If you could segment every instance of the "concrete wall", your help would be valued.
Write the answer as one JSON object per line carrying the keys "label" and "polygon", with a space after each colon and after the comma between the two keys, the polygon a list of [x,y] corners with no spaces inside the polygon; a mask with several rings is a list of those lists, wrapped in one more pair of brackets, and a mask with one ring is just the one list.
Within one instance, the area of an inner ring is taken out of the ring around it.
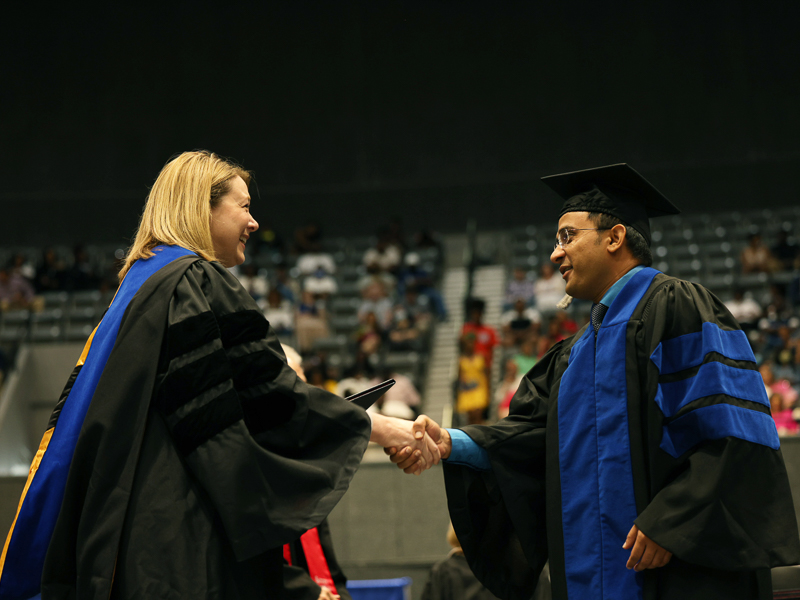
{"label": "concrete wall", "polygon": [[412,578],[412,598],[419,598],[432,565],[446,556],[450,549],[445,539],[449,522],[441,467],[435,467],[418,477],[404,474],[385,458],[381,462],[363,465],[357,473],[348,492],[329,517],[336,553],[346,575],[351,579],[376,579],[408,576]]}
{"label": "concrete wall", "polygon": [[56,343],[52,344],[25,344],[18,354],[16,368],[9,378],[0,395],[0,475],[20,475],[26,473],[48,423],[51,413],[82,350],[83,343]]}

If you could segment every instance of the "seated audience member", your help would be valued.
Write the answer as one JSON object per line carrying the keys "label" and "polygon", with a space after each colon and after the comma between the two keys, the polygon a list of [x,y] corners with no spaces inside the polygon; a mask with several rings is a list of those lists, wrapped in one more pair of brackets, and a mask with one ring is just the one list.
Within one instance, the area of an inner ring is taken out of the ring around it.
{"label": "seated audience member", "polygon": [[38,293],[56,291],[62,291],[66,289],[66,267],[63,261],[59,259],[55,251],[52,247],[47,247],[43,253],[42,262],[36,271],[34,281],[35,288]]}
{"label": "seated audience member", "polygon": [[18,273],[30,282],[33,282],[35,275],[35,267],[23,253],[16,253],[12,258],[10,264],[10,269],[12,273]]}
{"label": "seated audience member", "polygon": [[477,352],[477,335],[473,332],[468,332],[461,337],[461,355],[459,359],[458,382],[458,390],[456,408],[457,412],[466,415],[468,424],[482,424],[485,419],[485,412],[489,405],[489,393],[490,369],[483,355]]}
{"label": "seated audience member", "polygon": [[353,334],[360,353],[366,356],[370,356],[378,352],[381,346],[384,336],[384,332],[378,321],[374,312],[368,312]]}
{"label": "seated audience member", "polygon": [[267,320],[279,336],[284,335],[291,335],[295,329],[295,312],[291,303],[283,297],[277,289],[273,288],[269,292],[262,309]]}
{"label": "seated audience member", "polygon": [[468,319],[463,325],[461,334],[462,338],[466,335],[472,333],[475,335],[475,352],[483,356],[486,364],[487,368],[491,368],[494,349],[498,344],[497,334],[493,328],[483,323],[483,319],[485,307],[485,301],[478,298],[468,299]]}
{"label": "seated audience member", "polygon": [[307,370],[308,384],[318,388],[327,390],[326,383],[325,375],[323,369],[320,367],[311,367]]}
{"label": "seated audience member", "polygon": [[501,317],[501,322],[504,346],[511,347],[519,344],[533,335],[538,331],[541,325],[541,315],[536,309],[527,307],[523,298],[517,298],[512,309],[504,313]]}
{"label": "seated audience member", "polygon": [[534,282],[528,279],[525,269],[519,267],[515,267],[512,272],[512,277],[506,286],[506,290],[503,308],[508,311],[513,307],[516,301],[521,298],[528,307],[534,306],[536,299]]}
{"label": "seated audience member", "polygon": [[558,311],[552,319],[558,326],[559,331],[565,338],[575,334],[580,328],[575,320],[565,311]]}
{"label": "seated audience member", "polygon": [[[306,532],[297,540],[284,546],[283,583],[287,600],[352,600],[346,588],[347,579],[338,563],[334,550],[327,517],[315,528]],[[294,370],[302,381],[307,382],[300,355],[292,347],[281,344],[289,366]]]}
{"label": "seated audience member", "polygon": [[382,381],[394,379],[395,383],[374,406],[376,411],[384,415],[410,420],[416,419],[417,414],[415,408],[419,406],[421,401],[420,394],[409,377],[400,373],[395,372],[390,369],[384,369],[381,377]]}
{"label": "seated audience member", "polygon": [[326,311],[323,302],[315,300],[313,295],[309,291],[304,291],[301,297],[301,300],[297,307],[296,313],[295,326],[298,346],[300,350],[304,352],[311,349],[315,340],[329,335],[329,330]]}
{"label": "seated audience member", "polygon": [[773,283],[769,287],[769,293],[767,301],[766,316],[772,320],[786,321],[793,316],[793,308],[787,297],[787,287],[785,284]]}
{"label": "seated audience member", "polygon": [[799,396],[797,390],[794,388],[789,380],[779,375],[780,371],[769,360],[760,365],[759,369],[765,388],[768,398],[775,394],[780,394],[783,403],[780,410],[790,408],[796,409],[797,400]]}
{"label": "seated audience member", "polygon": [[331,295],[335,294],[338,290],[338,286],[335,278],[331,275],[323,268],[320,265],[313,273],[305,278],[303,285],[303,290],[311,293],[317,298],[327,299]]}
{"label": "seated audience member", "polygon": [[800,250],[790,235],[789,231],[783,229],[778,232],[776,244],[772,247],[771,252],[775,260],[779,270],[789,271],[795,268],[797,259],[800,254]]}
{"label": "seated audience member", "polygon": [[366,273],[359,278],[356,285],[358,289],[359,293],[363,295],[365,289],[370,285],[376,282],[383,286],[388,295],[390,290],[394,290],[397,284],[397,280],[392,274],[385,271],[376,263],[372,263],[366,266]]}
{"label": "seated audience member", "polygon": [[390,327],[392,318],[392,302],[384,285],[378,281],[373,281],[364,288],[361,293],[362,299],[357,312],[357,315],[360,322],[365,322],[368,314],[373,313],[377,320],[379,327],[383,330]]}
{"label": "seated audience member", "polygon": [[388,342],[390,350],[401,351],[408,351],[418,349],[421,332],[416,328],[412,319],[403,311],[395,311],[393,323],[387,334]]}
{"label": "seated audience member", "polygon": [[775,378],[769,361],[764,361],[759,367],[759,372],[762,378],[764,384],[767,397],[769,397],[773,394],[772,386],[775,382]]}
{"label": "seated audience member", "polygon": [[536,350],[537,358],[541,358],[552,346],[555,342],[553,340],[549,335],[545,334],[539,336],[538,340],[536,343]]}
{"label": "seated audience member", "polygon": [[390,242],[383,233],[379,238],[375,247],[367,250],[363,257],[363,263],[365,266],[374,265],[378,265],[383,271],[390,272],[396,271],[401,262],[401,254],[399,248]]}
{"label": "seated audience member", "polygon": [[748,332],[756,328],[763,311],[757,302],[750,297],[745,296],[743,288],[735,288],[733,299],[725,303],[727,308],[742,327],[742,329]]}
{"label": "seated audience member", "polygon": [[540,358],[554,344],[574,334],[578,328],[576,322],[570,318],[566,312],[562,311],[558,311],[555,315],[551,317],[543,334],[540,338],[538,343],[537,354]]}
{"label": "seated audience member", "polygon": [[419,294],[415,287],[411,286],[406,288],[401,300],[394,306],[393,310],[395,314],[401,312],[411,320],[415,328],[422,333],[428,331],[433,318],[431,313],[429,296]]}
{"label": "seated audience member", "polygon": [[324,388],[330,392],[336,394],[337,392],[338,384],[341,378],[340,374],[340,370],[338,366],[323,363],[323,367],[322,372],[324,376]]}
{"label": "seated audience member", "polygon": [[344,378],[338,382],[336,394],[345,398],[366,390],[375,385],[372,369],[369,364],[361,354],[357,359],[355,364],[346,373]]}
{"label": "seated audience member", "polygon": [[553,265],[548,262],[541,265],[539,278],[534,283],[534,291],[536,299],[536,307],[544,319],[555,314],[557,310],[556,305],[563,297],[565,293],[565,283],[563,279],[560,275],[555,275],[555,271]]}
{"label": "seated audience member", "polygon": [[534,336],[527,339],[522,342],[518,351],[512,359],[517,368],[517,372],[522,376],[528,373],[535,365],[538,361],[536,350],[538,341],[538,338]]}
{"label": "seated audience member", "polygon": [[770,409],[779,435],[785,436],[788,435],[797,435],[798,431],[798,425],[793,416],[793,412],[791,408],[784,408],[784,401],[781,393],[773,393],[770,397]]}
{"label": "seated audience member", "polygon": [[98,287],[99,279],[89,259],[89,255],[83,246],[79,244],[74,247],[73,254],[73,265],[67,270],[66,277],[66,285],[69,290],[80,291],[94,290]]}
{"label": "seated audience member", "polygon": [[775,261],[768,247],[763,244],[761,236],[757,233],[752,233],[748,239],[748,244],[742,251],[740,257],[742,272],[745,273],[772,272],[775,268]]}
{"label": "seated audience member", "polygon": [[32,284],[24,277],[18,273],[12,273],[7,267],[0,269],[0,311],[24,309],[33,309],[35,296]]}
{"label": "seated audience member", "polygon": [[800,351],[798,351],[798,340],[792,337],[792,328],[786,323],[781,323],[777,329],[777,335],[778,341],[767,358],[771,361],[776,378],[786,379],[793,383],[799,380],[797,367],[800,363]]}
{"label": "seated audience member", "polygon": [[241,272],[238,278],[244,288],[257,303],[263,306],[263,301],[266,297],[269,290],[269,285],[266,278],[258,273],[258,269],[253,263],[242,266]]}
{"label": "seated audience member", "polygon": [[125,258],[122,254],[120,257],[115,257],[101,266],[99,278],[98,289],[101,293],[103,298],[107,298],[111,299],[119,286],[119,280],[118,275],[120,271],[124,266],[125,262]]}
{"label": "seated audience member", "polygon": [[269,287],[277,289],[285,299],[294,304],[299,300],[301,294],[301,290],[297,281],[292,278],[286,265],[282,263],[275,266],[275,270],[274,275],[270,281]]}
{"label": "seated audience member", "polygon": [[301,274],[307,276],[316,274],[321,269],[325,274],[332,275],[337,271],[333,257],[328,253],[316,252],[318,253],[304,254],[297,259],[297,268]]}
{"label": "seated audience member", "polygon": [[398,273],[398,283],[397,290],[399,295],[403,296],[408,289],[413,287],[422,295],[428,298],[437,316],[440,320],[446,320],[447,316],[447,312],[445,304],[441,294],[436,288],[432,274],[425,269],[420,263],[420,256],[415,252],[409,252],[404,259],[404,266]]}
{"label": "seated audience member", "polygon": [[451,523],[447,533],[447,540],[452,549],[445,559],[435,564],[432,568],[422,593],[421,600],[496,600],[496,597],[481,584],[470,569]]}
{"label": "seated audience member", "polygon": [[494,393],[494,399],[497,406],[497,416],[499,420],[508,416],[511,400],[516,392],[524,373],[520,373],[516,362],[512,359],[508,359],[505,364],[503,377]]}

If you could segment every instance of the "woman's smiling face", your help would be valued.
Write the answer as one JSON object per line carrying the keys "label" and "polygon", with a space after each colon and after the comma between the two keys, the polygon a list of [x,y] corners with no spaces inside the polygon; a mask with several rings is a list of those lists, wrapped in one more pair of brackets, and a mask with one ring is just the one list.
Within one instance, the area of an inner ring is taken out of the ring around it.
{"label": "woman's smiling face", "polygon": [[211,236],[216,257],[224,266],[229,268],[243,263],[245,259],[245,246],[250,234],[258,230],[258,224],[249,211],[251,201],[247,186],[241,177],[236,176],[230,182],[229,191],[221,197],[218,203],[211,211]]}

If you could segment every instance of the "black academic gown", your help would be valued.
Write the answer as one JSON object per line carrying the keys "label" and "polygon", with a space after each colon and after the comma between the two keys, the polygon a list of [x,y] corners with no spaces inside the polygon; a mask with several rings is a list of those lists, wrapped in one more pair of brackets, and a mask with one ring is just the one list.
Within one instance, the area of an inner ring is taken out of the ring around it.
{"label": "black academic gown", "polygon": [[470,569],[462,553],[453,552],[445,559],[435,564],[432,568],[422,593],[421,600],[498,600],[495,596],[480,583]]}
{"label": "black academic gown", "polygon": [[253,300],[221,265],[189,256],[179,258],[149,277],[128,306],[113,349],[95,391],[76,446],[62,506],[45,559],[42,581],[42,598],[264,599],[282,597],[282,546],[321,522],[345,492],[367,446],[370,427],[365,411],[319,389],[305,385],[287,365],[280,344]]}
{"label": "black academic gown", "polygon": [[[630,279],[612,304],[597,335],[588,327],[554,346],[524,378],[512,402],[509,417],[492,426],[472,426],[463,428],[488,453],[492,468],[485,473],[451,463],[444,468],[451,519],[473,571],[498,597],[529,599],[544,561],[549,558],[553,599],[642,598],[646,600],[770,598],[769,567],[800,563],[800,546],[789,484],[764,389],[747,340],[726,308],[704,288],[645,268]],[[632,524],[675,555],[667,566],[637,574],[624,568],[629,552],[621,547]]]}
{"label": "black academic gown", "polygon": [[[283,568],[283,579],[286,596],[288,600],[318,600],[322,588],[309,575],[307,562],[300,539],[289,544],[292,564],[284,563]],[[338,595],[343,600],[352,600],[346,587],[347,579],[337,560],[327,518],[317,528],[321,547]]]}

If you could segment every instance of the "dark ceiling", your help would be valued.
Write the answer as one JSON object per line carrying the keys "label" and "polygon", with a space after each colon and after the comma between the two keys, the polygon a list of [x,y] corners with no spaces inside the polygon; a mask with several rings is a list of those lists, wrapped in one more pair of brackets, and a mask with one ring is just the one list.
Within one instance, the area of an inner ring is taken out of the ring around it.
{"label": "dark ceiling", "polygon": [[533,2],[352,0],[325,2],[292,1],[252,3],[171,2],[156,9],[110,3],[89,11],[66,5],[13,18],[0,43],[4,58],[0,102],[0,209],[4,214],[3,239],[20,244],[20,229],[39,220],[33,239],[115,238],[131,232],[149,184],[170,155],[187,149],[207,148],[232,157],[255,172],[260,196],[257,215],[290,228],[312,215],[337,233],[370,231],[396,213],[413,228],[422,226],[458,230],[472,216],[485,228],[553,217],[552,195],[537,179],[544,174],[627,161],[689,211],[795,203],[794,174],[800,165],[799,3],[705,2],[685,12],[672,3]]}

